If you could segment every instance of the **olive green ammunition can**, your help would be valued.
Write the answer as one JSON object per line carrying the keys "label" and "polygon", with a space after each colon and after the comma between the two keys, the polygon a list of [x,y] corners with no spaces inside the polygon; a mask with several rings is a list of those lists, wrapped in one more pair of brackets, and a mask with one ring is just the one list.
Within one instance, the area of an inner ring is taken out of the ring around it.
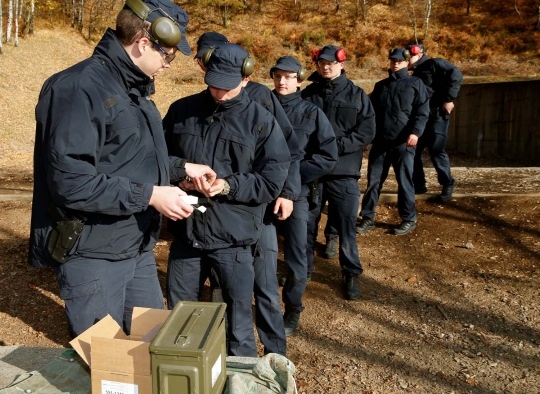
{"label": "olive green ammunition can", "polygon": [[153,394],[221,394],[225,385],[226,375],[225,303],[195,302],[184,301],[177,304],[151,343],[150,347],[152,374]]}

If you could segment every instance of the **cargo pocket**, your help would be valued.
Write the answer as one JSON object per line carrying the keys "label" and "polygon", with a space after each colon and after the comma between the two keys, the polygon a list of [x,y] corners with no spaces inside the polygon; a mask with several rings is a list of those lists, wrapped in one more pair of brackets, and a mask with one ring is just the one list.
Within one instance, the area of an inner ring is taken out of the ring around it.
{"label": "cargo pocket", "polygon": [[107,308],[103,293],[99,279],[95,279],[88,282],[72,285],[61,283],[60,298],[65,301],[66,313],[71,332],[77,335],[107,315]]}

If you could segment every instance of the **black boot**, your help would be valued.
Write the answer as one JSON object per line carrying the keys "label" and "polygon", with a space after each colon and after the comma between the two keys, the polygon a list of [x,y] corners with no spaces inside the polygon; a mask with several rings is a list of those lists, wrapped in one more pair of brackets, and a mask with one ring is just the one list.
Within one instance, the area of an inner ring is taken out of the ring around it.
{"label": "black boot", "polygon": [[358,275],[348,274],[343,275],[345,294],[346,299],[351,300],[355,300],[359,298],[360,298],[360,291],[358,281]]}
{"label": "black boot", "polygon": [[358,234],[362,234],[375,229],[375,224],[373,219],[362,219],[359,225],[356,226],[356,233]]}
{"label": "black boot", "polygon": [[455,190],[455,186],[453,183],[452,185],[449,185],[443,186],[443,188],[440,196],[440,200],[443,202],[449,201],[452,197],[453,194]]}
{"label": "black boot", "polygon": [[284,322],[285,333],[286,337],[288,337],[294,335],[297,328],[298,328],[300,319],[300,313],[286,307],[286,311],[284,317],[283,316]]}
{"label": "black boot", "polygon": [[325,253],[325,257],[328,258],[332,258],[336,257],[337,253],[337,243],[338,237],[336,236],[328,236],[327,239]]}
{"label": "black boot", "polygon": [[394,228],[394,234],[397,235],[405,235],[416,228],[417,226],[416,222],[406,221],[402,221],[400,225],[398,227]]}

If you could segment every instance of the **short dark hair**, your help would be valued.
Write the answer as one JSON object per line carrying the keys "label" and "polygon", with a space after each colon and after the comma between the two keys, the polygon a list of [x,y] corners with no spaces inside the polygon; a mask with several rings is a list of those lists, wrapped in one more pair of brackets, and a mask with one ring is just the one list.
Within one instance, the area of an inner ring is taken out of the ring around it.
{"label": "short dark hair", "polygon": [[127,46],[132,44],[139,39],[145,36],[143,28],[147,30],[149,29],[151,25],[148,21],[144,21],[131,10],[127,8],[123,8],[119,13],[116,20],[116,35],[122,45]]}

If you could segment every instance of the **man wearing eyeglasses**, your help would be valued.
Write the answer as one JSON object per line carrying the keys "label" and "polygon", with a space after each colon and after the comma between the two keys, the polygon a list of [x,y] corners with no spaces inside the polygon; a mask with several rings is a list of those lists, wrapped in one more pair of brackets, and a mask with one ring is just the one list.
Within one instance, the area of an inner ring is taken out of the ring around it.
{"label": "man wearing eyeglasses", "polygon": [[[302,91],[302,98],[313,103],[323,110],[331,124],[336,136],[339,157],[338,162],[331,172],[320,179],[318,183],[320,191],[319,195],[324,195],[328,202],[328,216],[337,230],[339,238],[339,261],[342,271],[345,298],[351,300],[360,298],[358,277],[363,271],[357,247],[355,227],[359,204],[360,191],[358,186],[364,146],[370,144],[375,132],[375,120],[373,108],[369,99],[363,90],[347,78],[344,68],[346,57],[344,49],[334,45],[327,45],[315,54],[318,65],[319,81],[308,86]],[[308,242],[313,246],[317,236],[321,205],[318,210],[310,211]],[[308,256],[309,274],[313,271],[313,256]]]}
{"label": "man wearing eyeglasses", "polygon": [[[184,10],[168,0],[129,1],[117,17],[116,30],[108,29],[96,47],[91,57],[49,78],[42,88],[36,110],[36,133],[34,157],[34,186],[29,257],[29,264],[38,267],[52,267],[59,283],[60,297],[64,300],[70,334],[75,337],[109,313],[129,334],[131,325],[131,315],[134,307],[163,308],[163,298],[158,278],[153,250],[159,235],[162,214],[175,221],[188,217],[194,209],[181,198],[186,193],[176,187],[170,187],[168,157],[160,114],[150,97],[154,92],[154,78],[168,68],[178,50],[188,56],[191,51],[185,36],[188,18]],[[191,168],[181,168],[191,176],[203,174],[215,180],[215,173],[206,166]],[[156,24],[172,27],[171,33],[155,30]],[[145,16],[139,16],[141,10],[150,10]]]}
{"label": "man wearing eyeglasses", "polygon": [[285,305],[284,324],[286,336],[293,336],[300,323],[300,315],[304,310],[302,299],[307,283],[307,254],[313,254],[313,249],[308,247],[307,233],[309,211],[317,208],[318,199],[314,192],[314,183],[332,170],[338,159],[336,140],[332,127],[321,109],[312,103],[302,99],[300,88],[303,78],[300,74],[308,73],[297,60],[290,56],[285,56],[278,59],[276,65],[270,69],[270,73],[273,78],[275,88],[274,93],[283,107],[293,127],[304,153],[300,165],[300,173],[302,185],[299,197],[294,203],[292,214],[286,221],[278,224],[279,228],[284,236],[284,250],[285,262],[289,269],[283,288],[282,298]]}

